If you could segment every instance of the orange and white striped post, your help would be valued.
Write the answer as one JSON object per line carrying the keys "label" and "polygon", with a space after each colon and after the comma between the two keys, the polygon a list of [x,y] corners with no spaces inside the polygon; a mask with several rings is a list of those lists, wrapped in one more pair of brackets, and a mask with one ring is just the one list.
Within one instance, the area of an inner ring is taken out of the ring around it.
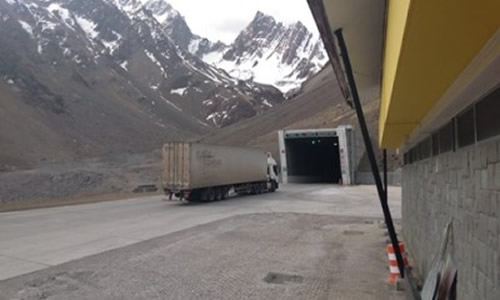
{"label": "orange and white striped post", "polygon": [[[388,244],[386,248],[388,254],[389,266],[389,273],[388,282],[391,284],[396,284],[398,280],[400,277],[400,273],[396,257],[393,246],[392,244]],[[403,257],[404,265],[408,267],[408,261],[405,249],[404,243],[400,242],[399,241],[399,246],[401,250],[401,254]]]}

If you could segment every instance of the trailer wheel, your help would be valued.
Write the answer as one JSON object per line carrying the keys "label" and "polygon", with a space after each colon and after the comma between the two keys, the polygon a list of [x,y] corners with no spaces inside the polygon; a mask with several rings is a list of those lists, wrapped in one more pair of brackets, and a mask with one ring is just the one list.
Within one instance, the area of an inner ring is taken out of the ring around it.
{"label": "trailer wheel", "polygon": [[200,192],[200,201],[203,202],[208,202],[210,197],[209,196],[210,190],[208,189],[202,189]]}
{"label": "trailer wheel", "polygon": [[262,194],[266,192],[267,190],[267,184],[265,183],[261,183],[258,185],[259,193],[260,194]]}
{"label": "trailer wheel", "polygon": [[208,192],[208,201],[211,202],[215,201],[217,197],[217,190],[215,189],[209,189]]}
{"label": "trailer wheel", "polygon": [[221,200],[226,200],[228,196],[229,189],[226,188],[226,187],[222,187],[224,188],[221,188]]}
{"label": "trailer wheel", "polygon": [[250,195],[251,193],[251,195],[255,195],[259,193],[258,192],[259,189],[257,184],[252,184],[251,189]]}
{"label": "trailer wheel", "polygon": [[215,200],[218,201],[222,200],[223,198],[223,188],[218,188],[216,189],[215,190]]}
{"label": "trailer wheel", "polygon": [[204,202],[210,202],[214,201],[216,197],[215,192],[215,190],[211,188],[206,188],[205,190],[204,188],[201,194],[201,201]]}

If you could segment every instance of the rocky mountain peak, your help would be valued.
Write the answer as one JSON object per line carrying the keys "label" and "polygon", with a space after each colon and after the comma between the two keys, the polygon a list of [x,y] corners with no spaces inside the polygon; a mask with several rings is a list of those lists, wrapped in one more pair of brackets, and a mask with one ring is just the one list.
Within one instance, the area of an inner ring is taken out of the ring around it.
{"label": "rocky mountain peak", "polygon": [[249,25],[246,27],[250,27],[262,24],[274,25],[278,23],[275,18],[260,11],[257,11],[253,19]]}
{"label": "rocky mountain peak", "polygon": [[183,16],[168,3],[164,0],[148,0],[144,5],[144,9],[145,9],[151,12],[153,17],[161,24],[171,39],[175,41],[177,45],[185,49],[187,48],[190,42],[194,37],[192,32],[185,20]]}
{"label": "rocky mountain peak", "polygon": [[221,49],[214,49],[210,52],[204,52],[200,55],[205,61],[223,69],[236,78],[274,85],[283,92],[289,94],[295,93],[306,79],[321,69],[326,63],[328,59],[321,40],[313,35],[303,23],[299,21],[288,25],[278,22],[275,18],[257,10],[254,17],[247,27],[241,31],[232,44]]}
{"label": "rocky mountain peak", "polygon": [[304,28],[305,29],[307,30],[306,26],[300,21],[298,21],[292,25],[295,26],[293,27],[300,29]]}
{"label": "rocky mountain peak", "polygon": [[252,39],[260,39],[269,40],[273,38],[273,33],[277,33],[283,26],[283,24],[276,21],[274,17],[270,16],[258,11],[254,18],[244,30],[239,34],[234,42],[236,44]]}
{"label": "rocky mountain peak", "polygon": [[121,9],[126,12],[131,13],[136,12],[141,9],[143,5],[142,1],[138,0],[111,0],[110,2],[114,4]]}
{"label": "rocky mountain peak", "polygon": [[164,24],[168,22],[172,19],[178,18],[182,18],[179,12],[173,8],[170,4],[163,0],[149,0],[144,4],[144,8],[152,12],[152,13],[155,18],[160,24]]}
{"label": "rocky mountain peak", "polygon": [[[248,26],[242,30],[231,44],[227,45],[219,41],[214,42],[193,33],[182,15],[165,0],[141,0],[144,4],[143,9],[152,15],[175,45],[213,66],[224,70],[233,77],[240,80],[275,86],[284,93],[290,95],[299,90],[302,84],[307,78],[320,70],[326,63],[328,59],[321,40],[313,35],[303,23],[299,21],[292,24],[284,24],[273,17],[258,10]],[[125,1],[123,5],[134,6],[135,0],[111,0],[116,1]]]}

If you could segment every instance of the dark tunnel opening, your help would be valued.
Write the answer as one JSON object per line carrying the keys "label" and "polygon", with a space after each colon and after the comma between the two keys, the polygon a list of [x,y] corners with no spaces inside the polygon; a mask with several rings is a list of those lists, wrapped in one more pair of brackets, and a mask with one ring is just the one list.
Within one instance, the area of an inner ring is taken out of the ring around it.
{"label": "dark tunnel opening", "polygon": [[341,169],[338,137],[312,137],[310,138],[301,138],[285,139],[286,154],[289,182],[302,183],[333,183],[337,184],[341,182]]}

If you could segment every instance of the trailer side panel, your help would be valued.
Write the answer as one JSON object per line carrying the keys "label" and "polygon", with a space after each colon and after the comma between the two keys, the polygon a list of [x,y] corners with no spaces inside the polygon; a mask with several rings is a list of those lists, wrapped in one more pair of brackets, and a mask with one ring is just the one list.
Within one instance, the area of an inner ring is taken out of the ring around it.
{"label": "trailer side panel", "polygon": [[169,189],[178,190],[191,189],[251,182],[267,181],[267,156],[263,151],[249,148],[220,146],[192,143],[167,143],[163,149],[163,171],[163,187]]}

